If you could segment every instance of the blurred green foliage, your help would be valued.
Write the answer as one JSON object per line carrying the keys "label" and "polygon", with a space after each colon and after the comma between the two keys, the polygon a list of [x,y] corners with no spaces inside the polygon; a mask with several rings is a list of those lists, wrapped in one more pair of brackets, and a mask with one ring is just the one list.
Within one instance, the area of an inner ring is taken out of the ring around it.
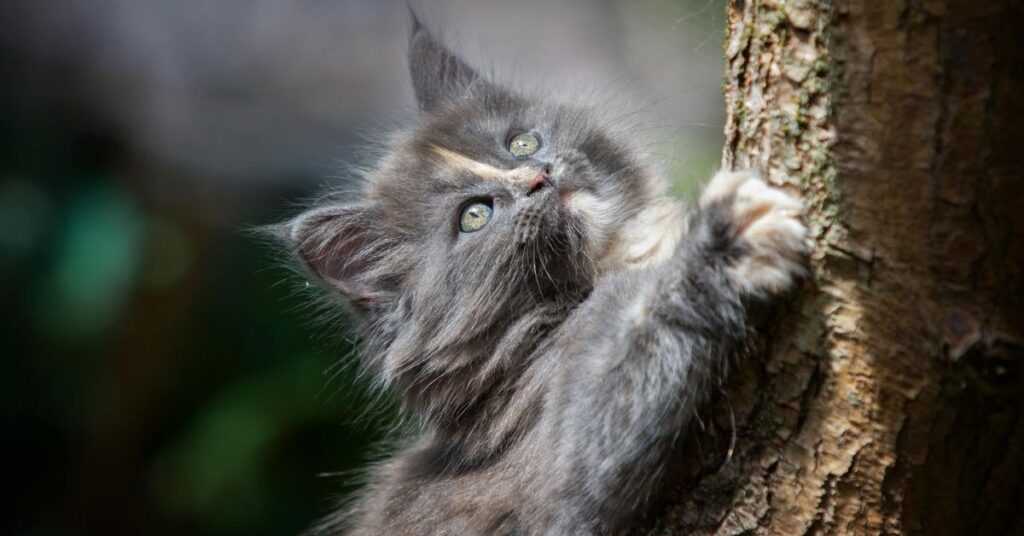
{"label": "blurred green foliage", "polygon": [[[138,187],[145,169],[124,170],[119,147],[97,147],[93,134],[36,128],[7,120],[0,133],[6,147],[36,143],[28,153],[4,151],[0,179],[0,252],[6,325],[0,340],[6,357],[0,377],[5,442],[19,454],[9,478],[20,488],[5,519],[5,533],[44,534],[295,534],[332,507],[330,499],[355,487],[355,469],[366,464],[370,446],[379,441],[392,417],[388,410],[371,417],[352,417],[370,404],[366,387],[351,371],[351,346],[343,341],[315,340],[313,334],[346,331],[344,324],[319,330],[308,321],[298,279],[279,264],[279,254],[244,231],[244,222],[233,228],[204,223],[201,216],[179,206],[163,205]],[[247,215],[251,222],[274,221],[280,214],[270,205]],[[46,153],[45,164],[24,156]]]}

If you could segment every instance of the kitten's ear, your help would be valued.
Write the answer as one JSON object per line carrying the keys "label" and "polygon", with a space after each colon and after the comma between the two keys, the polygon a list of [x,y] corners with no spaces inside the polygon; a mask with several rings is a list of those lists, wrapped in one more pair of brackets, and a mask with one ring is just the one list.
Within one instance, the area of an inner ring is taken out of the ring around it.
{"label": "kitten's ear", "polygon": [[434,38],[421,23],[414,12],[410,9],[412,20],[408,57],[409,66],[413,87],[420,110],[428,112],[444,101],[457,99],[476,93],[500,93],[499,88],[482,77],[476,71]]}
{"label": "kitten's ear", "polygon": [[389,270],[388,253],[394,250],[395,242],[379,226],[379,212],[375,207],[359,204],[312,209],[280,227],[275,234],[286,241],[309,271],[328,287],[358,305],[366,305],[392,297],[397,290],[397,276]]}

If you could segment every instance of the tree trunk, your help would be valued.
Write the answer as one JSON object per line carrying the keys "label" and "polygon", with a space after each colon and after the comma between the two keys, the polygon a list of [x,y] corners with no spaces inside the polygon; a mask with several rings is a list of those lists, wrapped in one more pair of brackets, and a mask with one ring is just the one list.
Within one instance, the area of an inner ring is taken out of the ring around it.
{"label": "tree trunk", "polygon": [[742,362],[687,452],[703,462],[684,469],[653,534],[1024,534],[1024,179],[1024,59],[1022,2],[1015,0],[801,0],[734,0],[728,13],[726,167],[760,169],[769,180],[803,194],[815,243],[811,279],[786,312],[770,323],[757,355]]}

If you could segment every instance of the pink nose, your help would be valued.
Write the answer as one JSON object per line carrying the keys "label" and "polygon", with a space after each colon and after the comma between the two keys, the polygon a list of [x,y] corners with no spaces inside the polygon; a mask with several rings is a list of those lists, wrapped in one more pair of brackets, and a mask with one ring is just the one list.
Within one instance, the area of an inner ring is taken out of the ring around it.
{"label": "pink nose", "polygon": [[530,195],[550,185],[548,178],[548,174],[542,170],[530,181],[527,195]]}

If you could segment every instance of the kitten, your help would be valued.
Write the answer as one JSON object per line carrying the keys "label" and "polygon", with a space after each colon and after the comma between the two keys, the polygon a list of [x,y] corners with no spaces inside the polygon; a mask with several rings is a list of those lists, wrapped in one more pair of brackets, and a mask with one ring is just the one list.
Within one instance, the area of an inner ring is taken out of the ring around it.
{"label": "kitten", "polygon": [[352,507],[323,523],[321,531],[357,534],[616,534],[624,531],[657,487],[675,441],[723,377],[728,360],[742,347],[748,332],[748,306],[782,294],[804,273],[805,235],[798,201],[745,171],[716,174],[692,211],[686,212],[666,196],[666,183],[649,169],[627,133],[617,132],[587,108],[549,103],[500,86],[484,78],[414,22],[408,61],[420,113],[413,127],[393,137],[387,155],[368,176],[360,200],[314,207],[281,227],[280,232],[312,276],[350,308],[359,325],[364,366],[386,386],[399,392],[408,410],[423,419],[425,432],[371,472],[367,491]]}

